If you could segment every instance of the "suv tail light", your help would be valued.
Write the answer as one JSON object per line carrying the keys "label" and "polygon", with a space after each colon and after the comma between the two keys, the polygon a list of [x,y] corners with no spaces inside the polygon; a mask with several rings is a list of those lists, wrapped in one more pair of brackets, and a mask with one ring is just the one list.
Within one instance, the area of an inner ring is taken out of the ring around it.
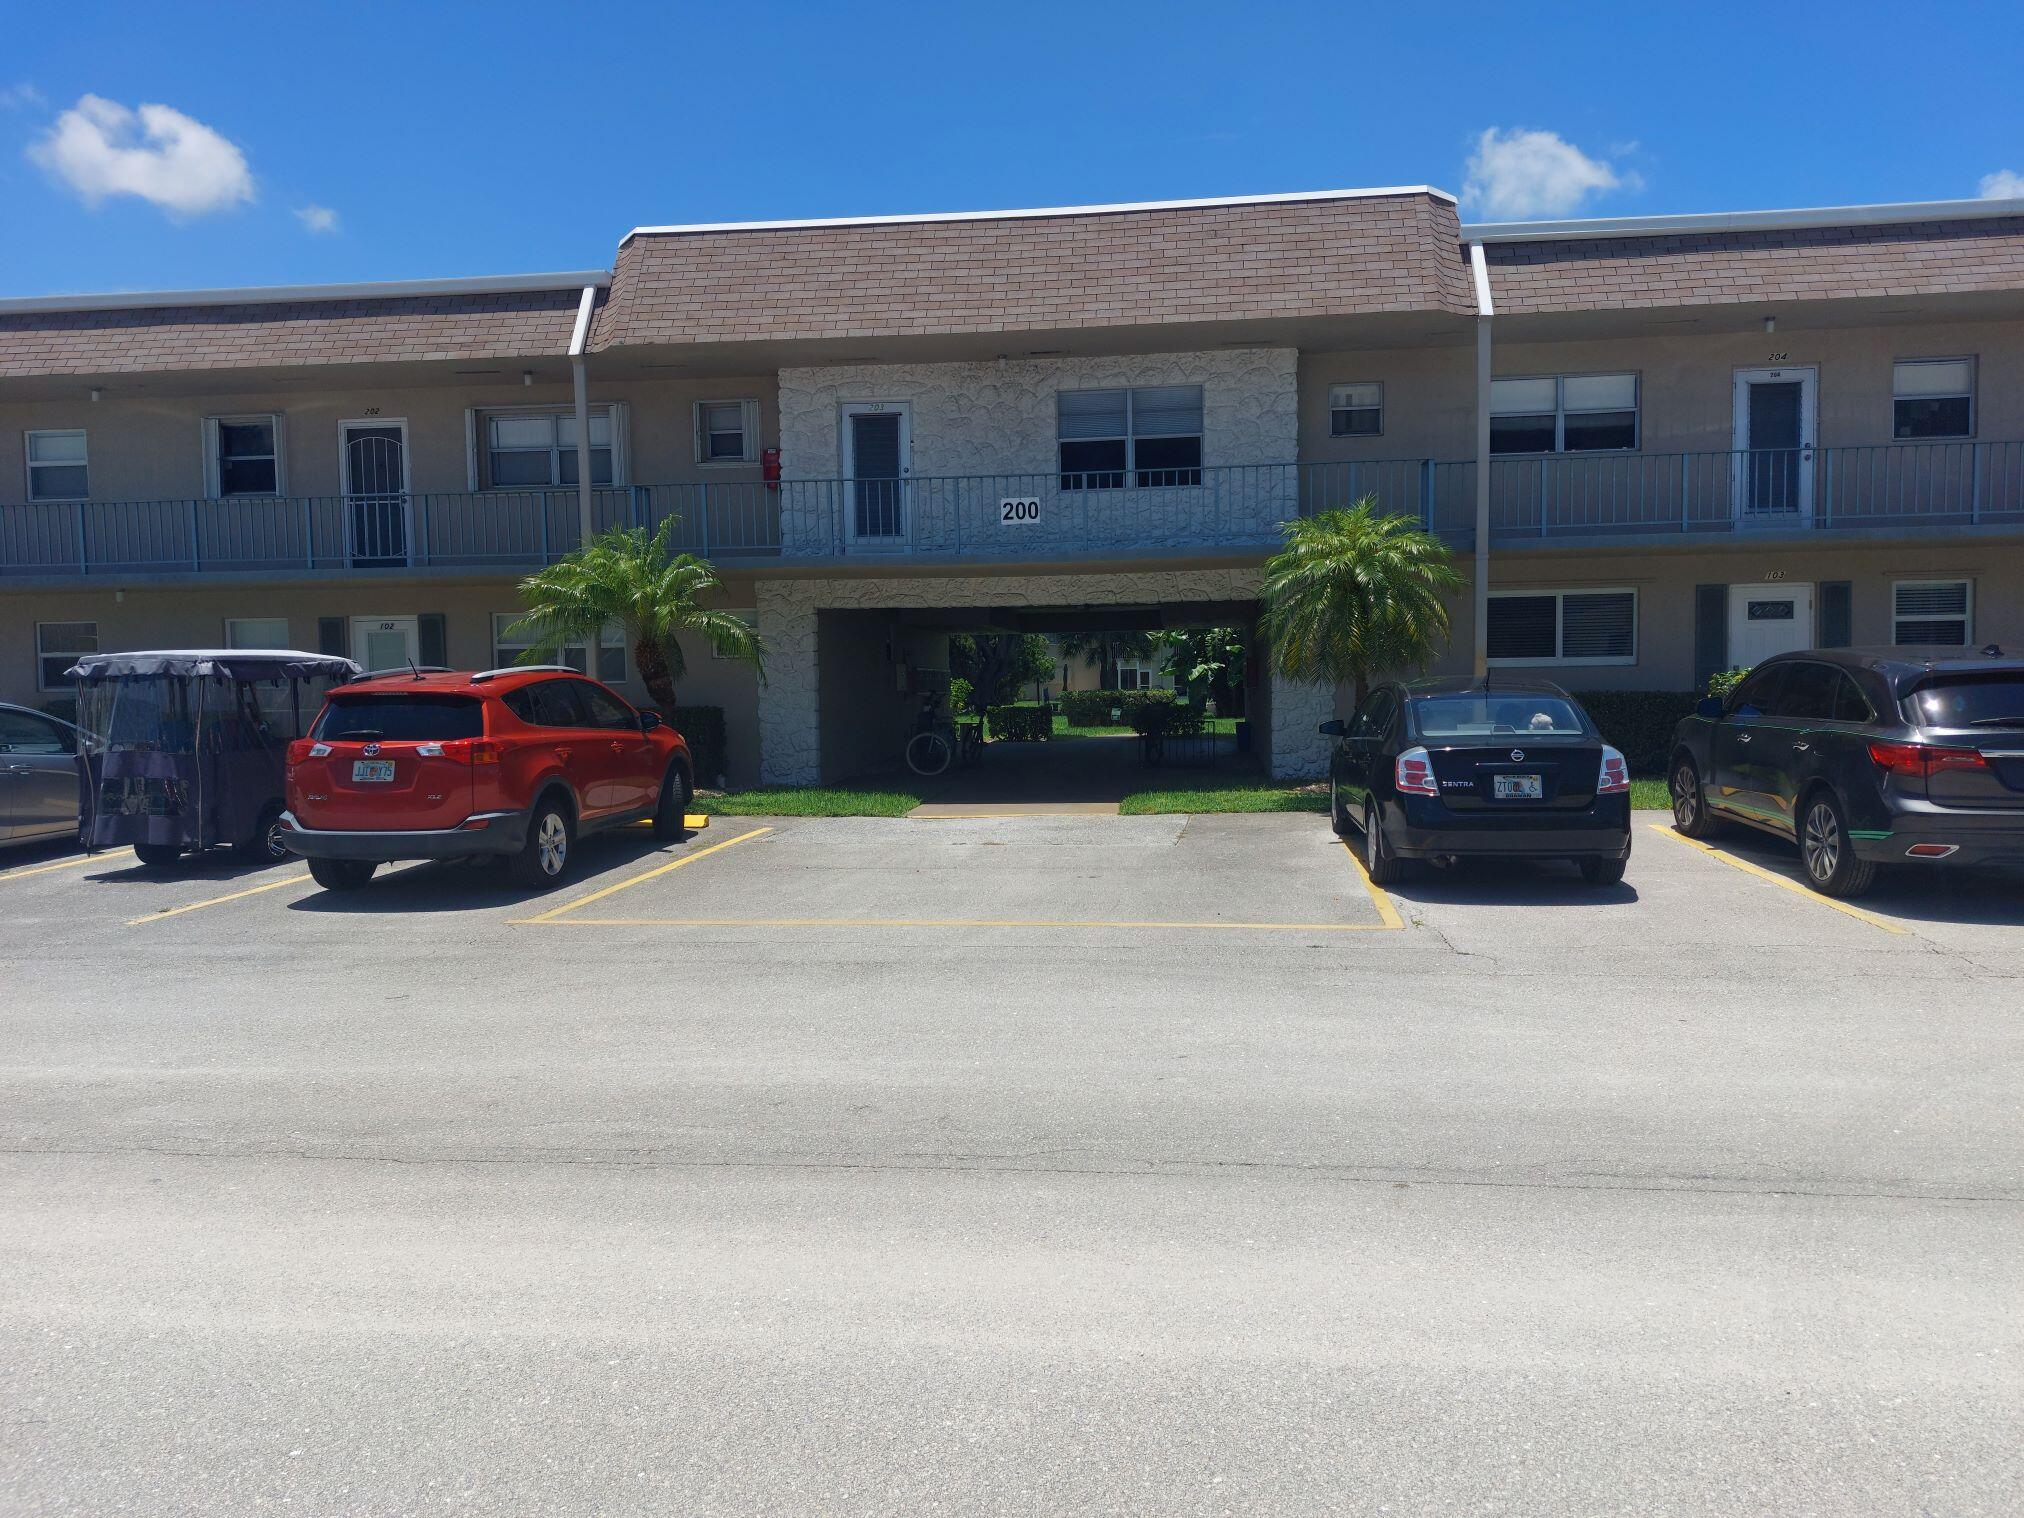
{"label": "suv tail light", "polygon": [[496,765],[501,762],[502,750],[496,742],[479,739],[460,739],[419,745],[417,755],[429,757],[441,756],[472,765]]}
{"label": "suv tail light", "polygon": [[1868,745],[1870,758],[1884,772],[1924,778],[1946,770],[1969,770],[1986,768],[1986,762],[1982,754],[1976,749],[1899,742],[1873,742]]}
{"label": "suv tail light", "polygon": [[1625,756],[1612,746],[1605,744],[1602,749],[1602,754],[1598,785],[1598,794],[1613,794],[1626,792],[1631,788]]}
{"label": "suv tail light", "polygon": [[1415,747],[1402,752],[1397,758],[1395,769],[1396,788],[1400,793],[1435,796],[1439,794],[1428,751],[1422,747]]}
{"label": "suv tail light", "polygon": [[286,753],[286,762],[290,765],[299,764],[310,758],[324,757],[333,752],[328,744],[305,739],[296,739],[289,742]]}

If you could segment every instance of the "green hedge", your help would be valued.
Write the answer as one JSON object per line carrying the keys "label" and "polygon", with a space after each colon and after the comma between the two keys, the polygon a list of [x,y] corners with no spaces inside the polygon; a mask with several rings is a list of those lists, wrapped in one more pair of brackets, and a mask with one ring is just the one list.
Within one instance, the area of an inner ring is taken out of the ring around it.
{"label": "green hedge", "polygon": [[1113,710],[1121,711],[1121,725],[1134,726],[1134,714],[1148,705],[1174,705],[1178,699],[1174,691],[1157,689],[1136,691],[1076,691],[1064,693],[1059,700],[1059,708],[1071,727],[1102,727],[1116,725],[1111,715]]}
{"label": "green hedge", "polygon": [[1049,741],[1052,736],[1052,709],[1036,706],[998,706],[990,708],[986,714],[989,735],[994,739],[1005,741]]}
{"label": "green hedge", "polygon": [[1194,736],[1203,733],[1206,720],[1199,709],[1170,702],[1144,702],[1129,713],[1129,724],[1139,736]]}
{"label": "green hedge", "polygon": [[1671,754],[1673,737],[1680,720],[1692,714],[1700,697],[1695,692],[1640,691],[1591,691],[1573,693],[1588,712],[1607,741],[1624,754],[1634,774],[1663,774]]}
{"label": "green hedge", "polygon": [[715,787],[727,772],[727,738],[724,710],[715,706],[679,706],[663,715],[668,724],[681,734],[688,743],[695,766],[694,783],[700,787]]}

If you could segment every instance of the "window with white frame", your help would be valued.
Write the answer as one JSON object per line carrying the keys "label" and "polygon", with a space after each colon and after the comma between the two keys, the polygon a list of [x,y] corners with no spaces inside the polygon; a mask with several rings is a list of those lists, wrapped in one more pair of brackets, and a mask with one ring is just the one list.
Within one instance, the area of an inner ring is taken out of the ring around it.
{"label": "window with white frame", "polygon": [[213,498],[244,496],[273,496],[281,493],[282,485],[280,416],[264,415],[214,417],[205,419],[207,483]]}
{"label": "window with white frame", "polygon": [[1203,389],[1198,385],[1061,392],[1057,396],[1060,481],[1061,489],[1117,489],[1130,482],[1141,488],[1200,484],[1203,459]]}
{"label": "window with white frame", "polygon": [[1490,595],[1487,626],[1489,663],[1499,665],[1578,664],[1593,665],[1626,665],[1636,663],[1637,633],[1637,593],[1631,589],[1499,592]]}
{"label": "window with white frame", "polygon": [[1638,445],[1638,376],[1630,373],[1498,379],[1491,384],[1491,452],[1495,454],[1536,454],[1634,450]]}
{"label": "window with white frame", "polygon": [[1899,646],[1967,646],[1972,640],[1972,585],[1967,579],[1943,580],[1901,580],[1893,583],[1892,616],[1892,642]]}
{"label": "window with white frame", "polygon": [[[560,663],[609,683],[617,683],[626,679],[626,645],[622,629],[614,623],[604,628],[598,644],[594,669],[588,643],[573,643],[535,662]],[[535,641],[529,634],[511,631],[523,613],[509,612],[493,614],[493,667],[504,668],[517,663],[534,645]]]}
{"label": "window with white frame", "polygon": [[36,623],[37,686],[40,691],[64,690],[69,685],[64,673],[80,655],[100,652],[96,622],[88,621]]}
{"label": "window with white frame", "polygon": [[1153,689],[1158,682],[1155,666],[1148,661],[1119,661],[1116,666],[1116,689],[1123,691],[1144,691]]}
{"label": "window with white frame", "polygon": [[753,462],[757,459],[758,404],[753,400],[699,401],[695,407],[696,459],[701,464],[736,464]]}
{"label": "window with white frame", "polygon": [[[749,628],[757,629],[757,612],[732,611],[728,614]],[[719,649],[712,643],[710,651],[711,658],[715,660],[729,661],[736,657]]]}
{"label": "window with white frame", "polygon": [[26,433],[27,499],[31,501],[83,500],[89,496],[86,430],[37,430]]}
{"label": "window with white frame", "polygon": [[290,647],[288,619],[282,617],[225,618],[225,647],[236,649],[286,649]]}
{"label": "window with white frame", "polygon": [[1331,385],[1329,393],[1330,435],[1334,437],[1354,437],[1377,436],[1382,435],[1382,414],[1383,386],[1376,381]]}
{"label": "window with white frame", "polygon": [[1904,440],[1971,437],[1973,430],[1974,360],[1966,358],[1897,361],[1893,366],[1893,437]]}
{"label": "window with white frame", "polygon": [[[569,486],[578,484],[576,417],[572,409],[515,408],[480,412],[477,416],[480,489],[532,489]],[[588,413],[592,484],[609,485],[616,481],[616,423],[613,407],[592,407]]]}

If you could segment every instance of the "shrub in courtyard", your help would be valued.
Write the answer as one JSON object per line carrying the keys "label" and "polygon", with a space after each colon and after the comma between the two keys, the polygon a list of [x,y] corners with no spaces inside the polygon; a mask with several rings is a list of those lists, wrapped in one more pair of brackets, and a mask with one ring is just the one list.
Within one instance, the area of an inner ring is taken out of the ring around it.
{"label": "shrub in courtyard", "polygon": [[986,713],[988,734],[991,738],[1004,741],[1049,741],[1052,736],[1052,708],[1037,706],[995,706]]}
{"label": "shrub in courtyard", "polygon": [[[1175,692],[1161,689],[1133,691],[1079,691],[1064,693],[1059,700],[1059,708],[1071,727],[1131,726],[1134,713],[1149,705],[1173,706],[1178,700]],[[1113,718],[1112,711],[1120,712],[1120,716]]]}
{"label": "shrub in courtyard", "polygon": [[1678,722],[1692,713],[1699,698],[1692,692],[1636,691],[1593,691],[1573,693],[1595,722],[1604,739],[1624,754],[1634,774],[1664,774]]}
{"label": "shrub in courtyard", "polygon": [[1709,677],[1707,692],[1708,696],[1725,700],[1750,672],[1748,667],[1733,667],[1725,671],[1716,672]]}
{"label": "shrub in courtyard", "polygon": [[948,691],[948,710],[951,717],[974,714],[974,687],[970,680],[957,676],[950,680]]}
{"label": "shrub in courtyard", "polygon": [[1141,737],[1164,736],[1192,736],[1203,732],[1204,718],[1199,708],[1168,702],[1142,702],[1129,715],[1129,726]]}

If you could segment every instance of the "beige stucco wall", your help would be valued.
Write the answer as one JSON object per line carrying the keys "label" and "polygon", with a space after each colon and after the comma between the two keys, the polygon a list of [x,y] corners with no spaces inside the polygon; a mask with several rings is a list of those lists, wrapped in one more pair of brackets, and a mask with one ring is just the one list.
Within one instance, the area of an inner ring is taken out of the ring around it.
{"label": "beige stucco wall", "polygon": [[[493,614],[516,612],[520,604],[511,579],[478,582],[395,579],[324,585],[285,584],[0,592],[0,699],[35,705],[70,694],[36,690],[36,623],[95,621],[101,651],[222,645],[227,617],[286,617],[293,646],[317,650],[320,617],[395,617],[433,613],[443,615],[449,664],[479,670],[494,664]],[[749,783],[758,772],[757,680],[747,665],[713,657],[707,645],[683,639],[687,673],[677,686],[682,704],[721,706],[725,710],[728,755],[733,783]],[[750,582],[726,583],[726,606],[749,610],[754,602]],[[649,700],[628,657],[628,678],[616,687],[635,703]]]}
{"label": "beige stucco wall", "polygon": [[[1640,375],[1641,452],[1729,451],[1734,443],[1734,372],[1741,368],[1814,367],[1818,369],[1818,444],[1828,447],[1892,443],[1892,364],[1899,359],[1972,356],[1977,363],[1975,436],[1988,441],[2024,440],[2024,322],[1856,326],[1832,329],[1782,328],[1774,333],[1691,333],[1578,342],[1515,343],[1496,330],[1492,361],[1497,378],[1631,371]],[[1300,446],[1302,460],[1465,459],[1473,455],[1473,347],[1304,352],[1300,360]],[[1354,381],[1378,381],[1385,385],[1382,437],[1339,440],[1328,435],[1328,387]]]}
{"label": "beige stucco wall", "polygon": [[[203,419],[210,416],[276,412],[282,415],[284,495],[333,495],[340,491],[339,426],[342,421],[407,422],[410,486],[417,492],[462,492],[470,488],[467,412],[474,408],[538,405],[568,408],[573,401],[568,384],[523,385],[512,375],[493,380],[335,390],[299,388],[156,395],[113,387],[95,404],[81,388],[75,398],[0,403],[0,505],[26,500],[25,432],[45,428],[84,428],[88,435],[91,499],[102,501],[185,499],[204,495]],[[777,390],[771,376],[709,381],[602,381],[593,366],[589,392],[592,404],[621,403],[626,407],[626,484],[758,480],[759,465],[699,465],[695,455],[694,404],[702,399],[758,401],[762,447],[778,444]]]}

